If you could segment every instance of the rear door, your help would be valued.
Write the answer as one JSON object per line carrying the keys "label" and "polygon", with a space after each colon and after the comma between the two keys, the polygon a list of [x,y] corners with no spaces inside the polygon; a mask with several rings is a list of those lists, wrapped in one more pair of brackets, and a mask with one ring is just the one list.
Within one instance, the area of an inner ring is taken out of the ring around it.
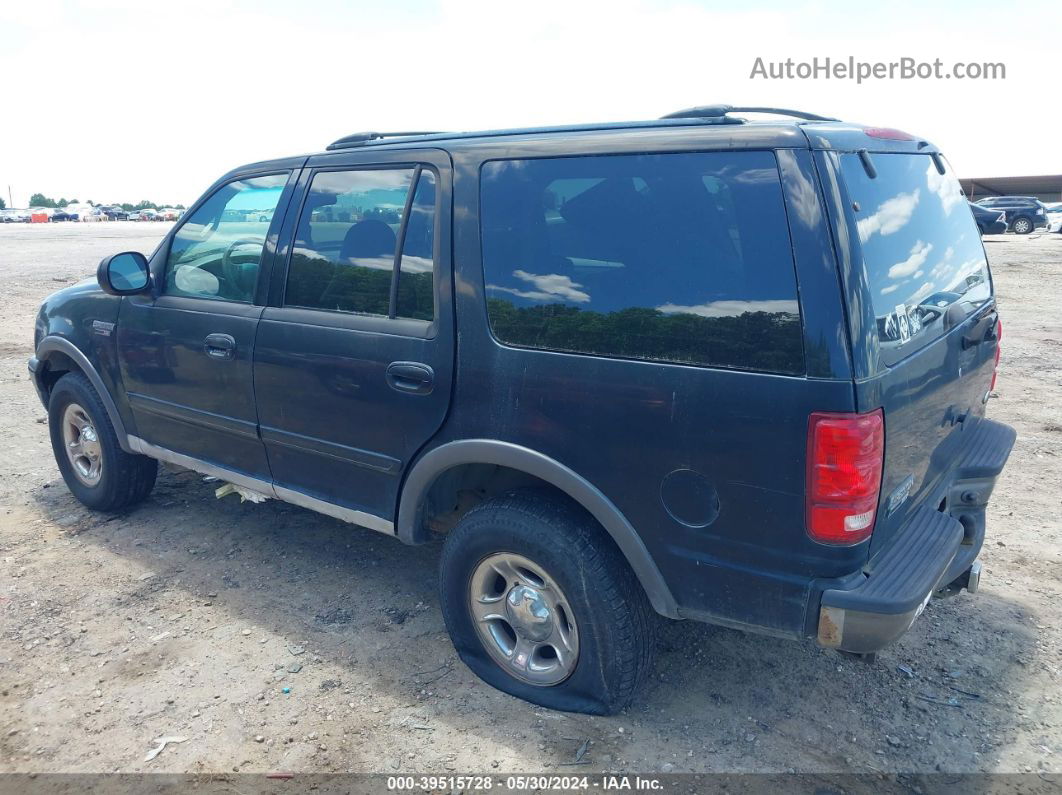
{"label": "rear door", "polygon": [[985,249],[957,180],[940,156],[892,152],[869,154],[869,169],[858,153],[826,154],[827,166],[838,168],[847,194],[845,226],[852,244],[853,266],[848,276],[855,357],[867,370],[856,382],[857,402],[862,412],[882,407],[885,413],[886,447],[881,501],[870,554],[887,546],[914,507],[940,497],[938,486],[945,480],[984,412],[992,377],[997,344],[995,302]]}
{"label": "rear door", "polygon": [[441,425],[449,407],[454,351],[450,282],[450,162],[447,153],[437,150],[374,152],[370,149],[310,158],[300,180],[299,209],[290,213],[267,307],[259,325],[254,356],[254,388],[262,436],[277,492],[296,503],[322,506],[307,499],[341,506],[344,518],[383,531],[392,528],[399,483],[406,465]]}

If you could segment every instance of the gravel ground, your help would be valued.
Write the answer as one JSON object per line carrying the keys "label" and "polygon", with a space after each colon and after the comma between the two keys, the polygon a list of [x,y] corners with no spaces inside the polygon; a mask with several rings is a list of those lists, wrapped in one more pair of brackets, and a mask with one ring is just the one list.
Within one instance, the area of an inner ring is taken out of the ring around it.
{"label": "gravel ground", "polygon": [[[457,660],[443,627],[435,596],[438,544],[415,548],[276,501],[255,505],[214,498],[212,485],[193,473],[164,470],[149,501],[120,517],[91,514],[72,498],[59,477],[48,443],[45,416],[26,374],[36,304],[50,292],[93,274],[101,256],[131,247],[149,254],[170,224],[0,225],[0,275],[7,294],[0,343],[0,771],[335,772],[736,771],[805,772],[1062,771],[1060,660],[1060,483],[1062,479],[1062,235],[987,239],[1004,324],[1003,361],[990,415],[1018,428],[1018,442],[990,509],[982,592],[931,604],[912,630],[870,666],[803,644],[685,622],[666,623],[651,684],[625,715],[605,719],[549,712],[508,697],[481,683]],[[146,763],[154,737],[186,736]],[[567,767],[586,740],[585,767]]]}

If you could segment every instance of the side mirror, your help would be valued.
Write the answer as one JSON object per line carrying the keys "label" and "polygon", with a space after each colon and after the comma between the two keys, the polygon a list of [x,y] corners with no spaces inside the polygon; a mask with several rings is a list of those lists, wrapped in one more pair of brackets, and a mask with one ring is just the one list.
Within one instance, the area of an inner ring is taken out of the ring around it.
{"label": "side mirror", "polygon": [[140,252],[122,252],[105,258],[100,262],[97,272],[97,279],[102,291],[112,295],[132,295],[145,291],[150,283],[150,279],[147,259]]}

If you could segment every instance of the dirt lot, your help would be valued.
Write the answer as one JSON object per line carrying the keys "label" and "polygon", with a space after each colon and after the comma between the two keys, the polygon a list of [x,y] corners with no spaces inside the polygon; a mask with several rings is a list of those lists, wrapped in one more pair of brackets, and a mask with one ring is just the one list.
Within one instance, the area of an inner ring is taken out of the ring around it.
{"label": "dirt lot", "polygon": [[[276,501],[255,505],[214,498],[212,485],[193,473],[164,470],[150,500],[125,516],[90,514],[67,493],[51,457],[44,417],[26,373],[36,306],[46,294],[93,274],[100,256],[129,248],[150,252],[169,224],[0,225],[0,273],[5,295],[0,348],[0,771],[331,771],[508,772],[531,771],[1003,771],[1062,772],[1062,616],[1058,610],[1062,556],[1062,235],[988,240],[1004,323],[1003,362],[991,416],[1017,426],[1019,441],[990,508],[982,591],[931,604],[910,633],[870,666],[806,645],[690,623],[669,623],[663,633],[653,680],[627,714],[607,719],[547,712],[480,684],[456,658],[443,627],[434,592],[438,545],[415,548]],[[156,736],[185,736],[149,763],[142,761]],[[588,766],[567,768],[586,739]]]}

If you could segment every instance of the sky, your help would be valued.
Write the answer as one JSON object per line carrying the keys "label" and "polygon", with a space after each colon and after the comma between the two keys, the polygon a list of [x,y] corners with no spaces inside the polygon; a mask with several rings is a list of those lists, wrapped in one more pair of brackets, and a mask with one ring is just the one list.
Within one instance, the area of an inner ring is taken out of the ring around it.
{"label": "sky", "polygon": [[[701,2],[625,0],[435,0],[372,2],[240,0],[0,2],[0,195],[24,208],[31,193],[99,202],[190,203],[221,174],[242,163],[323,149],[330,141],[355,131],[417,129],[461,130],[651,118],[694,105],[722,103],[798,108],[865,124],[900,128],[938,144],[961,177],[1062,174],[1062,57],[1062,3],[1055,1],[1024,6],[978,0],[876,3],[776,0]],[[814,59],[892,61],[907,57],[920,61],[1004,63],[1007,77],[995,80],[912,80],[764,79],[752,76],[757,57],[766,63]]]}

